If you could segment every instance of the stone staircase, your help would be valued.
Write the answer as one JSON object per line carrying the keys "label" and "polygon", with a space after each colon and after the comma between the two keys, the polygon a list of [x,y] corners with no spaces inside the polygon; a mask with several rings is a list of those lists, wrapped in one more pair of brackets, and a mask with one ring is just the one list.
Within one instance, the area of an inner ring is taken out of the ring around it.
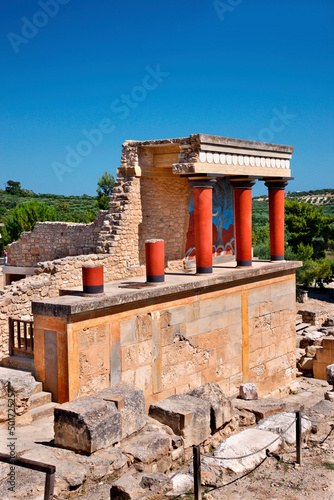
{"label": "stone staircase", "polygon": [[[29,407],[29,412],[33,421],[35,421],[46,417],[53,416],[54,407],[59,404],[52,402],[52,394],[43,390],[43,383],[36,381],[36,384],[34,392],[29,399],[30,406]],[[0,365],[5,368],[23,376],[26,375],[32,375],[35,379],[35,367],[33,359],[14,356],[10,356],[1,360]]]}
{"label": "stone staircase", "polygon": [[52,402],[52,396],[50,392],[43,391],[43,386],[42,382],[36,382],[36,386],[34,394],[30,397],[29,402],[30,400],[30,405],[29,412],[32,418],[32,422],[46,417],[53,416],[53,408],[59,404]]}

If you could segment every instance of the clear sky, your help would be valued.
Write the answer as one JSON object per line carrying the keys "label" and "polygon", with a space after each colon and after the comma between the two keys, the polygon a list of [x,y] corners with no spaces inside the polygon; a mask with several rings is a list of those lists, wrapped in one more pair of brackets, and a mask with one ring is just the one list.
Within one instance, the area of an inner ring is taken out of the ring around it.
{"label": "clear sky", "polygon": [[[97,179],[106,169],[115,175],[120,162],[121,144],[127,139],[143,140],[187,136],[194,132],[291,145],[295,147],[291,165],[295,179],[287,189],[300,190],[334,188],[333,92],[334,88],[334,0],[228,0],[216,1],[194,0],[145,1],[123,0],[11,0],[0,2],[0,117],[0,189],[10,179],[21,182],[22,187],[43,193],[95,195]],[[262,195],[267,189],[258,181],[253,193]]]}

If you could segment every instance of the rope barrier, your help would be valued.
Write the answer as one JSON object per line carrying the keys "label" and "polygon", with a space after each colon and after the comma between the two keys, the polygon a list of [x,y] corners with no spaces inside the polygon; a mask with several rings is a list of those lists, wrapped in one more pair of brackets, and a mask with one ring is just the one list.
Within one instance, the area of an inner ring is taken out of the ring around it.
{"label": "rope barrier", "polygon": [[238,460],[249,457],[267,449],[273,444],[281,438],[293,425],[296,421],[296,417],[294,419],[288,427],[277,436],[279,437],[276,438],[267,445],[256,451],[237,457],[219,457],[214,455],[215,452],[212,452],[210,455],[201,453],[204,458],[209,458],[217,460]]}
{"label": "rope barrier", "polygon": [[[258,450],[236,457],[223,457],[215,456],[213,451],[211,454],[207,454],[201,453],[202,457],[200,463],[202,463],[204,459],[223,460],[240,460],[257,454],[261,452],[266,450],[285,435],[290,429],[298,420],[298,416],[296,416],[286,429],[279,433],[277,437],[268,444]],[[134,500],[140,500],[162,489],[166,484],[170,482],[188,466],[193,459],[193,455],[182,467],[165,481],[161,484],[152,490],[140,496],[135,498]],[[254,469],[243,476],[234,480],[231,482],[213,489],[209,491],[212,491],[225,487],[233,483],[246,476],[252,472],[261,465],[269,456],[267,452],[267,455]],[[334,422],[334,418],[329,420],[313,419],[306,415],[302,415],[302,418],[311,422],[324,423]],[[300,420],[300,412],[296,412],[299,413],[299,418]]]}

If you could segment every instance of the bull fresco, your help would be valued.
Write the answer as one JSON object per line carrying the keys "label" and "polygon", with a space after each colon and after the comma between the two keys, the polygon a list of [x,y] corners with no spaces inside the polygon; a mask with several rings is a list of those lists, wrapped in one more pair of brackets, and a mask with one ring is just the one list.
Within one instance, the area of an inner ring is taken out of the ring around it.
{"label": "bull fresco", "polygon": [[[233,189],[228,178],[218,178],[213,188],[212,235],[213,246],[212,249],[213,256],[228,255],[235,255],[234,225],[233,216]],[[191,194],[189,206],[189,226],[187,234],[185,259],[188,260],[195,259],[196,254],[195,243],[194,214],[194,208],[193,195]]]}

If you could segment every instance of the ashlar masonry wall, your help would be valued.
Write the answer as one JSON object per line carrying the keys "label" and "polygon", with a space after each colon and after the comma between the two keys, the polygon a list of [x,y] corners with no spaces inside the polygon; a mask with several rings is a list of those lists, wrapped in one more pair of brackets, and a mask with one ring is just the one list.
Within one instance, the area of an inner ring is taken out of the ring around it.
{"label": "ashlar masonry wall", "polygon": [[277,397],[283,394],[295,378],[295,282],[293,274],[255,281],[242,285],[191,293],[186,296],[172,296],[165,300],[148,301],[142,307],[134,308],[126,305],[66,318],[53,318],[49,316],[35,315],[36,352],[35,363],[41,378],[48,388],[45,360],[43,352],[44,332],[53,330],[59,342],[57,350],[61,352],[63,342],[70,346],[67,359],[68,381],[58,380],[58,396],[66,400],[82,396],[121,381],[133,384],[144,391],[147,404],[177,394],[183,393],[208,382],[217,382],[228,395],[235,394],[241,382],[255,382],[260,396],[270,395]]}

